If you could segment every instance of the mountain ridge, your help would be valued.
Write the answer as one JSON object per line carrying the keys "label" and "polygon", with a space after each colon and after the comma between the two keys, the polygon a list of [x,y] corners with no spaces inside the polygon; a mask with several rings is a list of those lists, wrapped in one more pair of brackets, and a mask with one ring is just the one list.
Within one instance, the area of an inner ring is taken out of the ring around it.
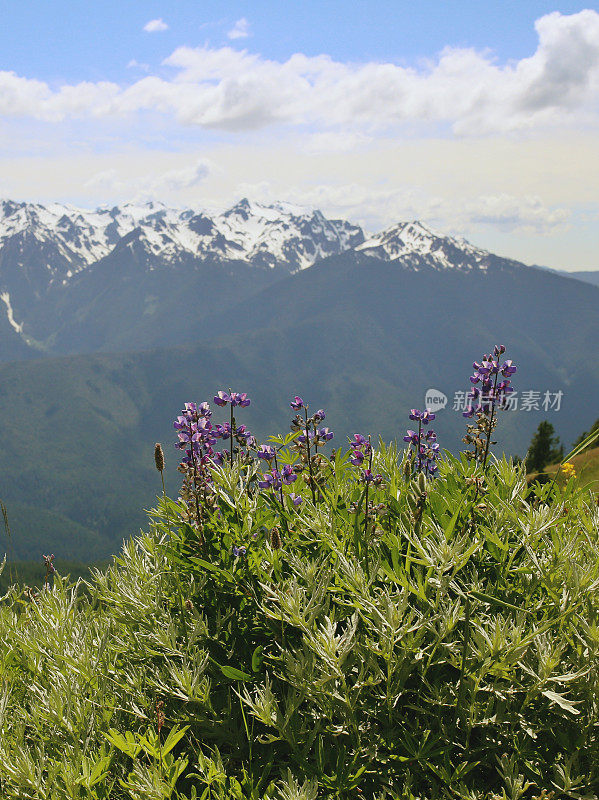
{"label": "mountain ridge", "polygon": [[435,233],[419,221],[399,222],[375,234],[366,234],[360,226],[342,219],[327,219],[321,212],[282,202],[266,205],[244,198],[230,208],[218,213],[189,208],[177,210],[156,202],[103,207],[90,211],[60,203],[46,204],[0,201],[0,336],[4,330],[4,344],[0,343],[0,359],[7,360],[13,347],[17,358],[66,353],[140,349],[185,341],[186,326],[181,319],[183,314],[196,320],[213,314],[290,274],[298,273],[330,258],[341,257],[389,261],[401,269],[418,271],[427,268],[486,272],[492,263],[525,266],[511,259],[504,259],[458,238]]}

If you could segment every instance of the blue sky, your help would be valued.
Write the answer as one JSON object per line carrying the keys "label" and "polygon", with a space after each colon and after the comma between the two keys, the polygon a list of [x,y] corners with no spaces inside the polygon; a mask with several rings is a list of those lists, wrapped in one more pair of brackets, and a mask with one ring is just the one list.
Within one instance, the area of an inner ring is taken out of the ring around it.
{"label": "blue sky", "polygon": [[595,188],[599,183],[599,10],[593,2],[459,2],[424,0],[417,2],[267,2],[263,0],[209,4],[189,0],[82,3],[45,1],[5,4],[0,35],[0,194],[20,199],[57,200],[87,205],[153,198],[180,205],[223,207],[247,193],[259,200],[287,199],[355,220],[375,230],[403,218],[420,218],[438,230],[465,235],[479,245],[528,262],[567,268],[599,267],[599,205]]}
{"label": "blue sky", "polygon": [[[408,63],[431,57],[446,46],[491,49],[499,61],[522,58],[534,51],[537,41],[533,25],[536,19],[557,9],[567,15],[595,5],[591,3],[526,0],[421,0],[403,3],[399,0],[356,1],[338,0],[302,0],[205,3],[191,0],[158,0],[90,3],[67,0],[30,0],[26,3],[5,3],[2,13],[3,23],[0,32],[0,67],[31,77],[63,81],[132,79],[125,66],[132,60],[156,65],[181,44],[196,46],[208,43],[216,47],[229,43],[227,33],[238,19],[246,18],[250,24],[252,49],[273,59],[284,59],[299,51],[311,56],[326,53],[339,60],[389,60]],[[170,27],[159,36],[145,34],[142,27],[151,19],[162,19]]]}

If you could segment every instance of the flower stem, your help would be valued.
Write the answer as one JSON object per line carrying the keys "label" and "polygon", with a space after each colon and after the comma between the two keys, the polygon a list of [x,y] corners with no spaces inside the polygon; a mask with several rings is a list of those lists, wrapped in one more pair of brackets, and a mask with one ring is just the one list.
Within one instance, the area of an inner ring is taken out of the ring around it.
{"label": "flower stem", "polygon": [[308,417],[307,408],[308,407],[304,406],[305,422],[305,429],[306,441],[308,464],[310,480],[310,486],[314,505],[316,505],[316,495],[314,483],[312,466],[310,445],[308,425]]}
{"label": "flower stem", "polygon": [[[230,436],[230,457],[231,467],[233,464],[234,439],[235,425],[235,421],[233,409],[233,403],[231,400],[230,411],[230,429],[231,427]],[[229,389],[229,393],[231,396],[231,389]]]}
{"label": "flower stem", "polygon": [[487,438],[483,460],[483,473],[486,469],[487,459],[489,454],[490,442],[492,434],[496,399],[496,390],[499,373],[497,372],[495,376],[491,406],[491,414],[489,422],[489,429],[487,433]]}
{"label": "flower stem", "polygon": [[[367,479],[365,490],[365,506],[364,529],[365,563],[367,576],[369,573],[368,546],[368,533],[369,511],[369,482]],[[371,443],[371,437],[369,434],[368,438],[369,460],[368,464],[369,478],[372,474],[372,459],[373,457]]]}
{"label": "flower stem", "polygon": [[275,454],[274,459],[275,469],[279,477],[280,484],[279,488],[279,492],[281,508],[281,518],[287,534],[289,532],[284,510],[284,497],[282,485],[282,476],[279,470],[277,457],[275,448]]}
{"label": "flower stem", "polygon": [[193,428],[190,422],[189,428],[190,442],[189,441],[190,449],[190,454],[192,466],[192,470],[194,490],[194,495],[198,525],[201,531],[201,515],[199,501],[198,473],[194,449],[193,434]]}

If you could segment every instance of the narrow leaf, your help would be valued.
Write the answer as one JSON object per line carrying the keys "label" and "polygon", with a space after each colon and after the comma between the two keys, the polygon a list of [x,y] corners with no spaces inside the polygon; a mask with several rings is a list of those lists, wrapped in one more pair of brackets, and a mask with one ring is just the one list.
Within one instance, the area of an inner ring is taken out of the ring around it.
{"label": "narrow leaf", "polygon": [[551,701],[559,706],[564,710],[574,715],[579,715],[580,711],[576,708],[574,703],[557,693],[549,690],[546,690],[541,693]]}

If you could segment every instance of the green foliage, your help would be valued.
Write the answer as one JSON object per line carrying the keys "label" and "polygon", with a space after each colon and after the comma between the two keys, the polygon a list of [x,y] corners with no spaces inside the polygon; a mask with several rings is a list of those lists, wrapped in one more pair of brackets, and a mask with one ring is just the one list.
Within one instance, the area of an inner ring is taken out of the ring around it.
{"label": "green foliage", "polygon": [[[578,437],[574,443],[574,448],[576,448],[584,442],[591,434],[598,433],[599,435],[599,418],[593,424],[589,430],[584,432]],[[588,443],[590,444],[585,444],[585,449],[591,446],[592,442]]]}
{"label": "green foliage", "polygon": [[[44,585],[45,568],[41,557],[38,561],[13,561],[8,559],[4,570],[0,575],[0,594],[6,593],[10,587],[16,584],[22,587],[31,587],[38,590]],[[80,562],[58,559],[53,563],[60,576],[67,576],[75,582],[78,578],[90,579],[94,567]],[[107,560],[94,565],[97,567],[107,565]]]}
{"label": "green foliage", "polygon": [[[365,535],[363,489],[345,455],[336,453],[322,502],[282,506],[267,493],[248,491],[248,469],[239,465],[214,472],[217,499],[201,532],[180,522],[182,507],[168,499],[151,512],[149,532],[127,542],[112,566],[95,572],[87,593],[59,577],[35,598],[14,587],[0,604],[0,797],[7,800],[111,800],[176,798],[180,800],[267,800],[465,798],[532,798],[553,790],[558,798],[591,796],[599,791],[599,627],[599,516],[594,497],[571,481],[565,486],[527,486],[523,469],[505,460],[491,462],[485,476],[464,458],[445,457],[436,481],[405,480],[397,450],[380,446],[373,465],[386,481],[374,494]],[[246,548],[245,555],[233,555],[233,545]],[[278,526],[283,546],[270,534]]]}
{"label": "green foliage", "polygon": [[563,446],[560,446],[559,439],[555,434],[555,430],[552,424],[545,420],[540,423],[532,439],[525,461],[527,469],[532,472],[540,472],[547,464],[561,461],[563,454]]}

